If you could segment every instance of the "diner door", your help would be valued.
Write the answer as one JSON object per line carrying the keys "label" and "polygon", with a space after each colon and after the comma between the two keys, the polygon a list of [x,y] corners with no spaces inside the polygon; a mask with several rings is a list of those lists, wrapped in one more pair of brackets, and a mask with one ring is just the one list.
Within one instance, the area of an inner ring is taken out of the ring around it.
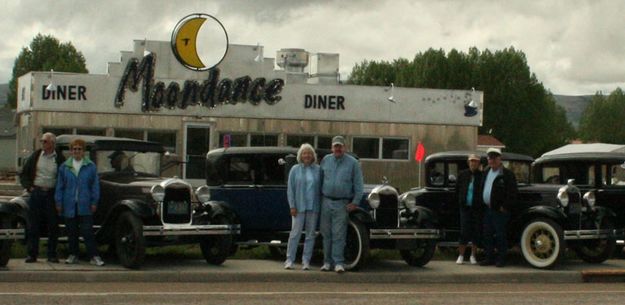
{"label": "diner door", "polygon": [[190,124],[186,124],[185,129],[184,158],[185,162],[183,168],[183,176],[185,180],[189,182],[195,187],[200,186],[205,184],[205,165],[206,155],[210,146],[210,125]]}

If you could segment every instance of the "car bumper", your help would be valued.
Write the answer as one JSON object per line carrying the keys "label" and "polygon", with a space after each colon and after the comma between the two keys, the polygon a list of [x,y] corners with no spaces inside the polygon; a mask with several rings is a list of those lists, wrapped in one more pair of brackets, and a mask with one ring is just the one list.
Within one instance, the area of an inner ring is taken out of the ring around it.
{"label": "car bumper", "polygon": [[429,239],[438,239],[442,236],[440,230],[436,229],[370,229],[370,239]]}
{"label": "car bumper", "polygon": [[623,229],[618,230],[606,229],[604,230],[564,230],[564,240],[583,240],[598,239],[617,238],[623,236]]}
{"label": "car bumper", "polygon": [[0,229],[0,240],[11,240],[24,239],[25,237],[25,229]]}
{"label": "car bumper", "polygon": [[236,224],[226,224],[222,225],[209,225],[165,226],[143,226],[143,236],[159,236],[204,235],[227,235],[240,234],[240,225]]}

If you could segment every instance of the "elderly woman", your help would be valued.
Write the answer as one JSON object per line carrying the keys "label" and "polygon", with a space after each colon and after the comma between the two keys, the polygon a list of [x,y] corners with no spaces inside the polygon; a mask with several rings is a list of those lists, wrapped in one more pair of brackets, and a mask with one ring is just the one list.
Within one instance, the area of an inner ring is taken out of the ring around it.
{"label": "elderly woman", "polygon": [[287,194],[292,218],[292,228],[289,236],[286,261],[284,265],[285,269],[292,269],[296,256],[299,242],[304,226],[305,228],[305,238],[302,261],[303,265],[302,270],[309,270],[315,239],[315,232],[320,206],[320,181],[321,175],[319,166],[316,162],[317,157],[314,149],[310,144],[304,143],[298,151],[297,158],[298,164],[291,169],[289,174]]}
{"label": "elderly woman", "polygon": [[55,195],[56,206],[57,210],[64,217],[68,235],[69,251],[69,255],[65,262],[68,264],[77,264],[79,252],[79,230],[83,237],[87,251],[91,259],[91,264],[101,266],[105,264],[97,253],[93,229],[93,218],[92,214],[95,213],[100,196],[99,181],[95,164],[85,155],[86,143],[80,139],[75,139],[70,144],[71,156],[59,167]]}

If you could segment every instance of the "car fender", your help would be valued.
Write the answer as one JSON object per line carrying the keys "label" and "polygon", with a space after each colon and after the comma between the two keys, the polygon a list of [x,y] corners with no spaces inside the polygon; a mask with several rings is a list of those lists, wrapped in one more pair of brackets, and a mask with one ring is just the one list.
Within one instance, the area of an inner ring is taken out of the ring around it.
{"label": "car fender", "polygon": [[136,216],[142,219],[151,218],[155,212],[146,202],[142,200],[132,199],[126,199],[120,201],[113,206],[109,211],[101,228],[97,234],[98,240],[107,240],[112,238],[116,224],[116,221],[121,213],[125,211],[130,211]]}
{"label": "car fender", "polygon": [[427,221],[435,225],[438,225],[438,218],[436,214],[433,211],[426,207],[420,206],[416,206],[413,212],[413,213],[417,213],[417,222],[418,224],[422,224],[423,222]]}
{"label": "car fender", "polygon": [[355,209],[348,213],[350,218],[358,221],[366,225],[368,225],[374,223],[375,221],[371,215],[363,209],[359,207]]}
{"label": "car fender", "polygon": [[23,197],[16,197],[9,201],[4,201],[0,202],[0,214],[5,214],[10,215],[19,219],[24,222],[26,226],[29,218],[28,215],[28,206]]}
{"label": "car fender", "polygon": [[213,219],[218,216],[222,215],[226,217],[230,222],[234,222],[237,218],[234,212],[228,204],[222,201],[210,201],[205,204],[210,208],[204,210],[207,212],[210,219]]}
{"label": "car fender", "polygon": [[530,220],[538,218],[546,218],[551,219],[560,225],[560,226],[565,227],[565,223],[567,218],[566,214],[559,208],[551,206],[540,205],[531,207],[526,210],[522,211],[518,217],[513,217],[511,220],[511,224],[512,232],[510,232],[516,241],[519,237],[520,238],[524,225],[528,223]]}

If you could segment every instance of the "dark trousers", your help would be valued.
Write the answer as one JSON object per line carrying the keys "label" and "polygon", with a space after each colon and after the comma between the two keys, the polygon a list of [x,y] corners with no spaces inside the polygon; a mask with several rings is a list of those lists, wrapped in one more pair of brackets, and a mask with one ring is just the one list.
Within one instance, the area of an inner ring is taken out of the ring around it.
{"label": "dark trousers", "polygon": [[45,221],[48,231],[47,258],[56,258],[57,254],[58,234],[59,236],[58,222],[54,199],[54,190],[46,190],[36,187],[31,193],[28,202],[29,209],[28,213],[29,221],[27,233],[27,254],[34,258],[38,257],[39,248],[39,244],[41,233],[42,222]]}
{"label": "dark trousers", "polygon": [[460,207],[460,222],[461,226],[459,244],[465,246],[470,242],[474,245],[480,244],[481,242],[480,238],[482,229],[482,223],[483,217],[480,212],[474,210],[470,207]]}
{"label": "dark trousers", "polygon": [[[510,216],[508,213],[494,211],[489,208],[487,208],[484,214],[484,220],[483,224],[484,228],[483,242],[485,251],[486,259],[489,260],[496,260],[501,262],[505,262],[505,258],[508,247],[507,244],[507,226]],[[497,250],[497,258],[495,258],[494,253],[495,247]]]}
{"label": "dark trousers", "polygon": [[79,256],[79,234],[82,235],[89,257],[93,257],[98,255],[97,252],[93,228],[93,218],[90,214],[85,216],[78,216],[71,218],[65,218],[65,223],[68,235],[69,254]]}

